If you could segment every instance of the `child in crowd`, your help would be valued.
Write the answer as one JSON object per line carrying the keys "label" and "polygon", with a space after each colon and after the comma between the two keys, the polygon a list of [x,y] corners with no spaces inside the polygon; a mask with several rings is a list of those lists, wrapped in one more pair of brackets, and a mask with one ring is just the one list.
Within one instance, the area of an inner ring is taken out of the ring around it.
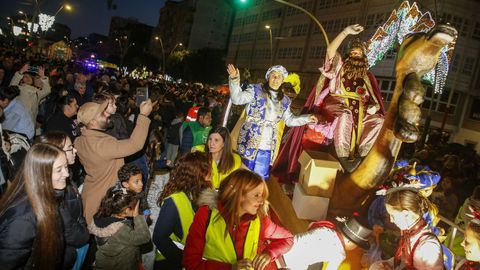
{"label": "child in crowd", "polygon": [[139,214],[139,201],[136,194],[129,190],[116,186],[107,190],[106,196],[102,200],[101,204],[97,212],[94,216],[92,224],[89,227],[90,232],[95,236],[98,248],[96,255],[95,269],[136,270],[140,269],[141,265],[140,247],[150,242],[150,233],[144,217]]}
{"label": "child in crowd", "polygon": [[432,204],[414,188],[393,188],[386,193],[385,200],[385,205],[391,221],[401,230],[401,235],[395,256],[388,260],[376,262],[370,266],[370,270],[412,269],[419,269],[440,270],[444,270],[444,261],[442,247],[440,242],[423,217],[426,212],[432,210]]}
{"label": "child in crowd", "polygon": [[143,176],[141,168],[135,164],[124,164],[118,172],[119,183],[121,187],[126,189],[135,193],[139,199],[139,214],[143,214],[147,221],[147,223],[151,224],[150,215],[150,210],[146,198],[146,193],[142,191],[143,189],[143,184],[142,180]]}
{"label": "child in crowd", "polygon": [[471,208],[474,218],[470,222],[467,227],[465,231],[465,238],[462,244],[465,250],[465,259],[460,262],[455,269],[458,270],[473,270],[480,269],[480,211],[477,211]]}
{"label": "child in crowd", "polygon": [[[471,209],[480,209],[480,185],[477,185],[474,189],[472,195],[466,199],[462,206],[459,209],[454,221],[456,225],[458,225],[461,229],[465,229],[472,219],[473,214]],[[464,234],[457,232],[452,244],[451,239],[452,229],[447,236],[445,241],[445,245],[450,246],[453,253],[457,256],[461,257],[465,257],[465,253],[464,249],[461,245],[464,239]]]}
{"label": "child in crowd", "polygon": [[[373,234],[376,239],[378,245],[379,243],[379,235],[384,232],[385,225],[388,225],[389,216],[385,206],[385,196],[384,196],[388,189],[401,186],[406,187],[411,187],[419,191],[421,195],[427,198],[432,194],[433,190],[439,182],[441,178],[439,173],[431,170],[428,166],[417,165],[416,163],[412,164],[405,160],[399,160],[395,163],[389,178],[389,182],[383,185],[381,189],[377,193],[378,196],[371,204],[368,211],[368,220],[373,229]],[[438,210],[436,207],[432,207],[430,211],[426,212],[423,217],[436,234],[438,235],[439,231],[435,226],[438,222]]]}

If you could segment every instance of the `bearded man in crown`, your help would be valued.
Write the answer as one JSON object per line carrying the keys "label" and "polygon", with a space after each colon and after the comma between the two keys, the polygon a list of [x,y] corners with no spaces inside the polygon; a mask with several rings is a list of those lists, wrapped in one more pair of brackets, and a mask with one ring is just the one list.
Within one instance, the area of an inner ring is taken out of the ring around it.
{"label": "bearded man in crown", "polygon": [[383,124],[385,112],[380,90],[375,76],[368,71],[368,61],[366,55],[366,45],[357,38],[351,42],[344,60],[337,51],[340,46],[347,36],[356,35],[363,31],[363,26],[356,24],[347,27],[337,35],[327,48],[324,66],[320,68],[321,75],[317,85],[313,89],[304,107],[303,113],[309,112],[320,116],[319,123],[315,125],[311,124],[306,128],[301,127],[293,129],[288,136],[287,140],[280,150],[279,157],[273,167],[273,173],[278,176],[283,183],[291,183],[298,174],[299,166],[297,161],[302,149],[316,149],[320,145],[327,145],[333,141],[338,159],[345,171],[351,172],[357,168],[363,157],[367,155],[374,143]]}

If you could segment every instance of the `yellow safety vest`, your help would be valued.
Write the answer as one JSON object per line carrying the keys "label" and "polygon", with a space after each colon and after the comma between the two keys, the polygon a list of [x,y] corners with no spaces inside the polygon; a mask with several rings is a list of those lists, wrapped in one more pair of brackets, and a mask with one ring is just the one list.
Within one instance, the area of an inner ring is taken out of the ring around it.
{"label": "yellow safety vest", "polygon": [[205,237],[205,244],[203,252],[203,258],[210,260],[232,264],[234,264],[241,259],[248,259],[253,260],[257,254],[261,223],[258,216],[250,222],[245,241],[243,251],[243,258],[237,258],[237,256],[233,240],[228,232],[226,240],[225,235],[226,225],[225,221],[217,209],[213,208],[211,213]]}
{"label": "yellow safety vest", "polygon": [[233,152],[234,162],[234,166],[229,170],[225,173],[219,173],[218,168],[216,162],[212,158],[212,167],[211,174],[212,180],[211,180],[213,188],[217,189],[219,188],[222,181],[230,174],[234,171],[240,168],[242,164],[241,158],[238,154],[234,153]]}
{"label": "yellow safety vest", "polygon": [[[193,209],[190,201],[187,195],[183,192],[178,192],[166,197],[172,199],[177,209],[182,227],[183,236],[180,240],[173,232],[170,237],[173,241],[185,245],[185,244],[189,229],[193,221],[195,213]],[[158,261],[166,259],[157,249],[155,260]]]}

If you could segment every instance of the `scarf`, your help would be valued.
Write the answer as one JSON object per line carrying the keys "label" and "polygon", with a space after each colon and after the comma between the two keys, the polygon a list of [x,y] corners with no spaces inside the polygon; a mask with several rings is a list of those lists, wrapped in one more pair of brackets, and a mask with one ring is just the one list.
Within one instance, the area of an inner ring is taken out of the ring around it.
{"label": "scarf", "polygon": [[397,249],[394,260],[394,265],[397,266],[403,261],[407,267],[407,269],[413,269],[413,254],[411,254],[411,244],[410,239],[427,226],[426,222],[422,217],[409,229],[401,231],[401,236],[398,248]]}

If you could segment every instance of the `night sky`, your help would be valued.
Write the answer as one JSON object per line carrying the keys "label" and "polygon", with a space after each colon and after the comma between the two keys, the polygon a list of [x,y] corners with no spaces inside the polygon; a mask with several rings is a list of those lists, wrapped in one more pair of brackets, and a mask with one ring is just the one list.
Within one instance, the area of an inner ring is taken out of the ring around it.
{"label": "night sky", "polygon": [[[93,32],[105,35],[108,35],[111,16],[130,17],[136,18],[141,22],[155,27],[158,23],[160,9],[164,4],[165,0],[113,0],[117,6],[117,10],[108,10],[106,0],[73,0],[69,1],[51,0],[38,0],[41,12],[52,16],[64,2],[72,5],[72,11],[62,10],[56,17],[56,21],[70,27],[72,32],[71,39],[81,36],[85,36]],[[6,17],[17,14],[18,10],[22,10],[28,14],[32,14],[34,9],[33,4],[36,0],[1,0],[0,19],[1,25],[6,25]]]}

